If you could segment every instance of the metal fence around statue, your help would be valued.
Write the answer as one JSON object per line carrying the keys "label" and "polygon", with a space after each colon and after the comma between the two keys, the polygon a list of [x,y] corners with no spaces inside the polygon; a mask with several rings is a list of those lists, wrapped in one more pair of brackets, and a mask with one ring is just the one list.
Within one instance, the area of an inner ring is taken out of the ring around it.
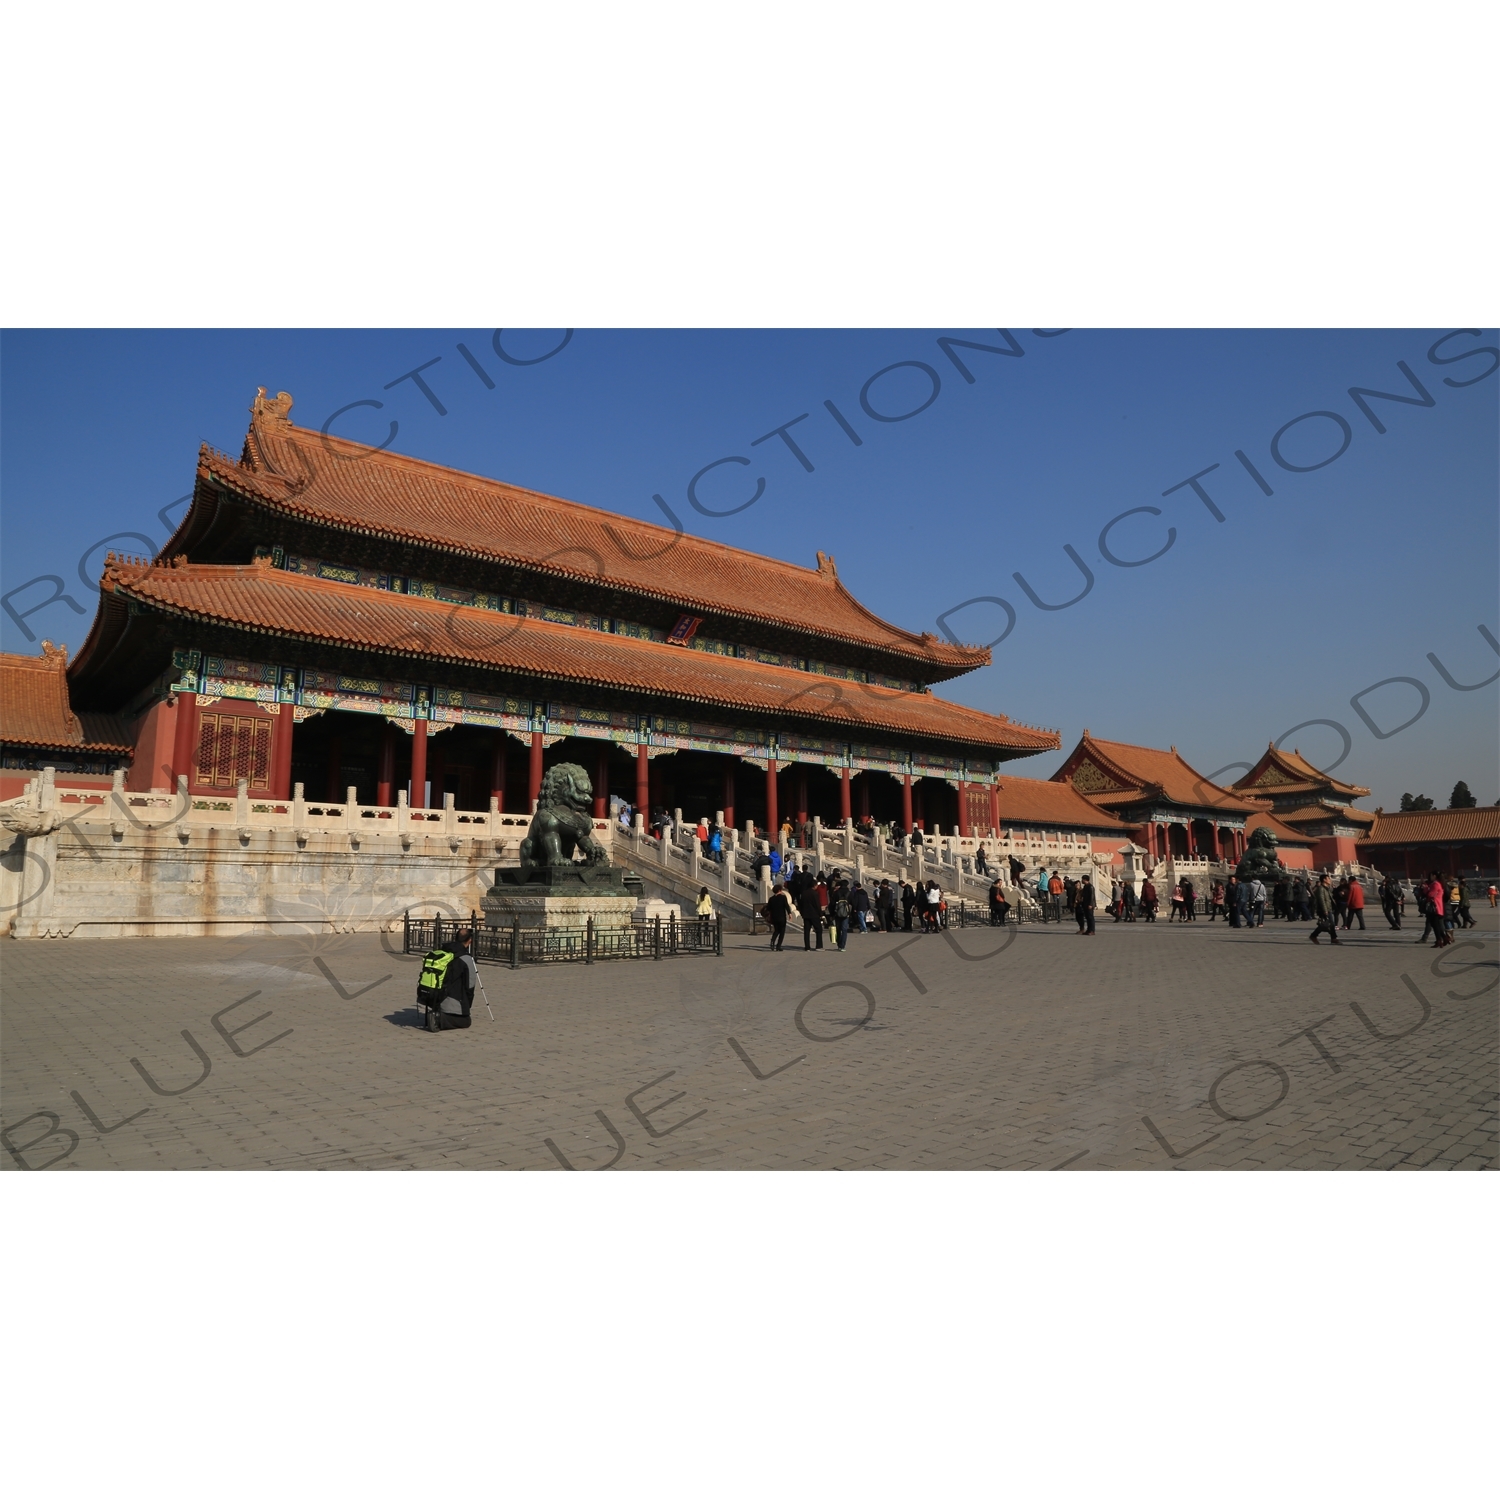
{"label": "metal fence around statue", "polygon": [[660,959],[688,955],[723,955],[722,916],[678,922],[674,917],[633,923],[624,927],[596,927],[591,918],[578,928],[528,928],[515,923],[508,927],[485,926],[476,913],[469,918],[413,917],[408,910],[403,923],[403,954],[423,954],[441,945],[466,928],[473,932],[469,950],[476,962],[494,963],[512,968],[550,963],[586,963],[624,959]]}

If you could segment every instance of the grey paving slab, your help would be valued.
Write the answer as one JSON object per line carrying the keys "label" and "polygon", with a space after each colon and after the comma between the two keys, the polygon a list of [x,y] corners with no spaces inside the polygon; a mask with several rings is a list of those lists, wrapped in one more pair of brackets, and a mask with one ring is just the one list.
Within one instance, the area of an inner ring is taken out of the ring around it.
{"label": "grey paving slab", "polygon": [[1500,1155],[1497,1127],[1497,913],[1482,910],[1479,928],[1441,956],[1414,943],[1415,931],[1354,933],[1337,949],[1308,944],[1305,929],[1274,924],[1251,934],[1212,924],[1102,927],[1093,942],[1056,927],[924,937],[889,960],[905,936],[856,935],[847,951],[771,953],[751,939],[728,939],[725,957],[484,972],[496,1020],[477,1005],[472,1030],[431,1036],[419,1028],[413,1001],[417,963],[376,936],[0,943],[0,1089],[5,1169],[586,1170],[1357,1170],[1494,1168]]}

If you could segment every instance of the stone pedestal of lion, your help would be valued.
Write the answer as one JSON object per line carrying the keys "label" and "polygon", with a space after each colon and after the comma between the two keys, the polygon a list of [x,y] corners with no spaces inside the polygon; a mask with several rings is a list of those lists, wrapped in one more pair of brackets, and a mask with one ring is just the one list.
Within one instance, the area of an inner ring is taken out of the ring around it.
{"label": "stone pedestal of lion", "polygon": [[636,904],[618,870],[610,865],[608,851],[594,839],[592,823],[593,788],[585,770],[575,763],[561,763],[551,768],[543,778],[536,812],[520,850],[520,868],[496,869],[494,886],[481,900],[486,922],[490,926],[556,929],[583,929],[591,918],[596,931],[629,927]]}

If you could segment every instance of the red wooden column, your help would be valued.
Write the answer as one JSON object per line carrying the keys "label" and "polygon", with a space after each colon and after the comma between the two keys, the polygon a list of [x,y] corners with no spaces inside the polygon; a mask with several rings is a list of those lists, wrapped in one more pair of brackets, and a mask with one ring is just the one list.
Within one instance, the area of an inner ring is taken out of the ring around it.
{"label": "red wooden column", "polygon": [[198,721],[197,696],[195,692],[184,691],[177,694],[176,719],[172,766],[172,789],[175,793],[180,776],[187,776],[192,787],[193,763],[198,737]]}
{"label": "red wooden column", "polygon": [[769,840],[774,844],[777,839],[780,821],[777,800],[777,764],[774,758],[767,761],[766,782],[766,833]]}
{"label": "red wooden column", "polygon": [[852,816],[851,805],[851,769],[845,766],[841,771],[840,800],[840,817],[842,822],[848,822]]}
{"label": "red wooden column", "polygon": [[533,731],[530,746],[528,780],[528,803],[526,810],[529,814],[539,799],[543,774],[543,734],[539,731]]}
{"label": "red wooden column", "polygon": [[289,799],[291,792],[291,774],[293,739],[295,720],[294,705],[288,703],[278,705],[278,721],[273,727],[273,747],[270,794],[273,799]]}
{"label": "red wooden column", "polygon": [[411,790],[408,805],[415,808],[426,808],[427,754],[427,719],[418,717],[414,722],[411,752]]}
{"label": "red wooden column", "polygon": [[736,826],[735,813],[735,765],[733,760],[727,760],[723,774],[722,807],[725,828],[732,828]]}
{"label": "red wooden column", "polygon": [[999,804],[999,785],[992,783],[989,789],[990,812],[991,818],[991,836],[997,838],[1001,837]]}
{"label": "red wooden column", "polygon": [[647,746],[641,743],[637,749],[635,812],[644,816],[648,827],[651,819],[650,794],[650,765]]}
{"label": "red wooden column", "polygon": [[395,741],[396,729],[388,721],[383,723],[377,764],[376,805],[380,807],[393,806],[395,774]]}
{"label": "red wooden column", "polygon": [[970,827],[968,805],[968,782],[960,781],[958,785],[958,815],[959,837],[964,838],[970,837]]}
{"label": "red wooden column", "polygon": [[608,741],[599,743],[597,748],[594,784],[594,818],[603,818],[608,816],[608,784],[610,745]]}
{"label": "red wooden column", "polygon": [[808,806],[807,777],[805,767],[799,766],[796,777],[796,820],[799,825],[808,822]]}
{"label": "red wooden column", "polygon": [[909,835],[914,826],[913,819],[912,779],[910,775],[902,775],[902,822],[905,830]]}

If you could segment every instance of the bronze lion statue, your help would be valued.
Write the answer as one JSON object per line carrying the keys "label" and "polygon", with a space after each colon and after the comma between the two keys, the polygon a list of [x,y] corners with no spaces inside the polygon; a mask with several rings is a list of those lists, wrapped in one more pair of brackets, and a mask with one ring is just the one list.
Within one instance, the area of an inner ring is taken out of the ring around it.
{"label": "bronze lion statue", "polygon": [[1262,828],[1255,831],[1249,839],[1245,856],[1236,868],[1236,877],[1241,881],[1259,878],[1264,882],[1274,882],[1283,872],[1278,853],[1278,842],[1276,836],[1267,829]]}
{"label": "bronze lion statue", "polygon": [[560,763],[548,770],[542,780],[537,808],[527,835],[520,845],[519,854],[522,867],[553,868],[573,864],[575,850],[581,852],[589,866],[609,865],[609,853],[593,838],[592,815],[593,788],[588,774],[577,763]]}

